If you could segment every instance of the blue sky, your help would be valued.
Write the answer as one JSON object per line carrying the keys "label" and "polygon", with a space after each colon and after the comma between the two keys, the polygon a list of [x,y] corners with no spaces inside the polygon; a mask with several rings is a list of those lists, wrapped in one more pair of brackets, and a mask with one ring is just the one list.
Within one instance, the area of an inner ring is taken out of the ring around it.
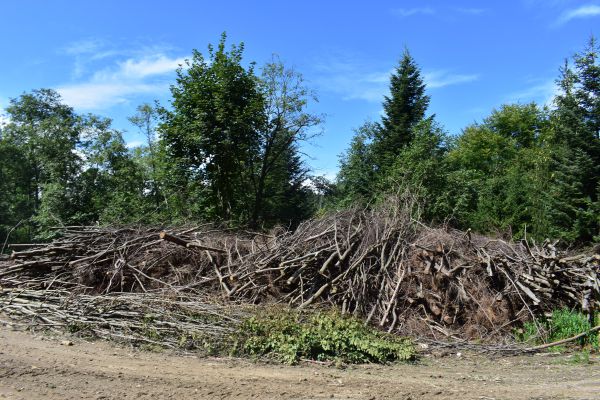
{"label": "blue sky", "polygon": [[339,155],[348,145],[354,128],[367,121],[380,118],[382,96],[386,94],[389,76],[406,45],[421,67],[432,99],[430,110],[450,134],[457,134],[467,125],[488,115],[493,108],[509,102],[547,102],[555,91],[554,81],[565,58],[582,49],[591,34],[597,35],[600,24],[600,0],[428,1],[182,1],[122,0],[118,1],[0,0],[0,108],[6,107],[8,100],[26,91],[44,87],[58,89],[66,102],[80,112],[90,112],[112,118],[116,127],[125,131],[125,139],[133,146],[142,139],[127,120],[138,104],[155,100],[168,105],[170,84],[174,82],[174,70],[195,48],[205,53],[208,43],[216,43],[225,30],[231,43],[245,42],[245,61],[256,61],[259,66],[270,59],[273,53],[305,76],[309,86],[317,92],[320,103],[311,105],[314,111],[326,114],[321,135],[303,148],[314,171],[331,177],[337,169]]}

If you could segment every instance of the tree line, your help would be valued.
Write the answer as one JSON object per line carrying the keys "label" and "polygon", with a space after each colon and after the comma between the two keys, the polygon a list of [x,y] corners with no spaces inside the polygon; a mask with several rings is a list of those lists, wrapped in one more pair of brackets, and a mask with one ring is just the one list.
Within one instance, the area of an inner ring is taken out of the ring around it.
{"label": "tree line", "polygon": [[301,74],[286,66],[275,56],[257,72],[255,65],[243,66],[243,44],[227,48],[224,34],[216,47],[209,46],[207,58],[197,51],[176,71],[176,81],[171,87],[172,98],[169,105],[141,104],[130,121],[146,139],[146,144],[132,149],[128,148],[120,131],[113,128],[111,120],[94,115],[80,115],[62,101],[58,93],[49,89],[35,90],[12,100],[6,110],[9,122],[0,128],[0,238],[5,239],[10,234],[12,240],[37,240],[51,238],[55,227],[73,225],[151,223],[185,223],[199,221],[220,221],[257,228],[279,224],[294,226],[312,214],[316,203],[314,191],[308,186],[309,171],[299,151],[299,144],[314,135],[323,117],[307,111],[309,103],[317,99],[305,84]]}
{"label": "tree line", "polygon": [[53,89],[39,89],[12,99],[6,110],[9,122],[0,127],[0,239],[14,241],[47,240],[58,226],[97,224],[170,224],[215,220],[258,229],[280,224],[290,227],[324,209],[372,205],[392,192],[410,190],[420,198],[421,217],[428,222],[447,223],[458,228],[539,239],[560,238],[569,243],[584,243],[599,239],[600,213],[600,69],[595,38],[561,68],[557,82],[560,89],[551,106],[532,103],[502,105],[481,122],[467,126],[459,136],[451,137],[428,111],[429,99],[419,66],[406,49],[390,80],[389,93],[384,99],[382,120],[366,123],[357,128],[349,148],[340,158],[340,171],[334,182],[311,175],[300,151],[300,145],[317,133],[324,116],[309,111],[309,104],[317,100],[300,73],[284,65],[276,56],[258,69],[254,63],[243,64],[243,44],[227,47],[225,34],[216,46],[209,46],[206,57],[197,50],[177,71],[169,105],[143,104],[129,120],[147,140],[144,145],[130,149],[109,118],[74,112]]}
{"label": "tree line", "polygon": [[405,52],[390,81],[390,93],[383,101],[384,114],[381,121],[366,123],[357,129],[349,148],[342,157],[335,189],[337,204],[371,203],[392,190],[409,188],[418,194],[422,202],[421,215],[427,221],[446,223],[459,228],[520,238],[527,237],[535,239],[557,238],[569,243],[584,243],[600,240],[600,70],[597,41],[592,37],[583,51],[576,54],[562,66],[557,82],[558,90],[551,105],[525,104],[506,104],[494,110],[483,121],[469,125],[456,138],[446,134],[433,115],[427,115],[429,100],[420,70],[409,52]]}

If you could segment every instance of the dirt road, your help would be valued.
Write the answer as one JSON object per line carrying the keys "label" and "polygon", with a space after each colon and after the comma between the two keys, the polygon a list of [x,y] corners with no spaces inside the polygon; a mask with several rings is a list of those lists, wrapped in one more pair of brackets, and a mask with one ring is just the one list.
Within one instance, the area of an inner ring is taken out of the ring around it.
{"label": "dirt road", "polygon": [[282,367],[239,360],[201,359],[170,354],[142,352],[101,342],[92,343],[74,340],[71,346],[60,343],[64,339],[13,331],[5,327],[0,327],[0,399],[251,399],[420,399],[600,399],[600,360],[596,359],[589,365],[572,365],[566,357],[538,356],[490,359],[474,356],[426,358],[416,365],[374,366],[359,366],[342,370],[321,366]]}

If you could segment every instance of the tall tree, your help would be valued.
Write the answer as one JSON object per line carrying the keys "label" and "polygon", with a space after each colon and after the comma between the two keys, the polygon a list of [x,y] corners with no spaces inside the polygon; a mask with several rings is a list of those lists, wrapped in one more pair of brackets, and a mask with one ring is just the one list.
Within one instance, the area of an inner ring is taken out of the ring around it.
{"label": "tall tree", "polygon": [[15,152],[14,156],[21,159],[22,165],[18,167],[22,181],[12,183],[18,193],[26,193],[27,199],[22,199],[20,208],[23,213],[21,219],[27,218],[29,222],[30,234],[35,234],[39,225],[44,226],[67,223],[70,216],[70,204],[72,197],[72,188],[81,164],[81,159],[76,151],[84,124],[82,118],[75,114],[73,109],[63,104],[57,92],[49,89],[40,89],[29,93],[25,93],[18,98],[12,99],[7,110],[10,122],[3,128],[2,141]]}
{"label": "tall tree", "polygon": [[20,241],[24,241],[30,238],[29,219],[32,212],[30,198],[30,189],[28,183],[31,178],[29,169],[27,166],[27,159],[25,149],[19,145],[9,136],[5,136],[0,129],[0,243],[4,243],[10,232],[11,236],[11,240]]}
{"label": "tall tree", "polygon": [[425,84],[422,78],[420,69],[406,48],[397,68],[390,78],[390,96],[385,96],[383,104],[384,114],[382,118],[381,128],[376,132],[373,141],[373,152],[378,168],[384,171],[393,164],[400,151],[410,143],[414,137],[413,128],[425,118],[425,114],[429,104],[430,98],[425,93]]}
{"label": "tall tree", "polygon": [[[298,147],[300,143],[306,141],[316,133],[312,130],[322,122],[322,116],[307,112],[309,100],[316,101],[314,93],[305,86],[303,76],[291,68],[286,68],[279,58],[274,56],[271,62],[267,63],[262,69],[260,88],[265,100],[265,125],[259,133],[259,154],[254,181],[255,187],[254,206],[250,223],[255,225],[264,220],[266,215],[271,215],[270,219],[288,223],[291,215],[290,208],[293,208],[293,203],[299,201],[298,196],[303,197],[305,192],[304,183],[307,171],[300,158]],[[297,223],[298,218],[306,217],[306,212],[300,212],[304,205],[298,203],[298,215],[293,218]],[[277,202],[267,197],[275,197],[280,190],[287,194]],[[281,213],[274,210],[279,209]]]}
{"label": "tall tree", "polygon": [[[402,57],[390,79],[389,95],[384,97],[383,106],[384,113],[381,123],[374,124],[368,123],[359,128],[354,136],[349,150],[341,156],[340,165],[340,172],[337,177],[338,185],[337,194],[344,205],[349,202],[371,200],[381,190],[388,190],[392,169],[399,170],[398,159],[405,148],[411,144],[415,137],[418,125],[426,120],[425,116],[430,99],[425,93],[426,86],[421,76],[421,71],[406,48]],[[429,126],[433,126],[433,117],[427,118]]]}
{"label": "tall tree", "polygon": [[186,68],[177,69],[177,82],[171,88],[172,97],[171,110],[161,109],[162,124],[159,129],[163,145],[170,159],[173,175],[179,176],[177,184],[186,186],[172,189],[180,199],[180,207],[189,207],[189,202],[197,201],[201,202],[200,212],[202,217],[243,220],[248,219],[248,204],[252,203],[252,168],[255,164],[260,145],[258,133],[264,125],[264,98],[259,89],[253,66],[246,68],[242,65],[243,45],[233,46],[228,52],[225,47],[226,37],[224,33],[217,47],[209,46],[209,59],[205,60],[201,53],[194,49],[191,60],[186,60]]}

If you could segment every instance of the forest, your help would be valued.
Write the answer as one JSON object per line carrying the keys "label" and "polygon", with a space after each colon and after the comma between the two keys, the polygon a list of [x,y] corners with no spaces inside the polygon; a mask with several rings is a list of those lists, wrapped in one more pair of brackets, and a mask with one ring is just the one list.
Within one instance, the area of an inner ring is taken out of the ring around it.
{"label": "forest", "polygon": [[345,209],[372,207],[395,193],[411,192],[417,199],[418,218],[427,224],[440,225],[511,239],[560,239],[563,246],[581,246],[600,240],[600,70],[598,41],[592,37],[557,70],[557,90],[550,104],[503,104],[490,111],[486,118],[465,127],[459,135],[450,135],[428,110],[430,99],[420,66],[405,48],[389,81],[389,93],[384,98],[382,119],[358,126],[345,154],[340,155],[339,172],[334,181],[313,175],[301,146],[311,140],[326,117],[314,111],[317,98],[301,74],[275,57],[261,67],[244,59],[244,44],[228,45],[225,33],[216,46],[209,45],[206,54],[196,50],[177,71],[169,104],[140,104],[129,122],[147,139],[145,144],[131,149],[108,117],[77,113],[52,89],[33,90],[11,100],[5,111],[8,121],[0,126],[0,244],[53,240],[57,227],[79,226],[150,225],[170,226],[209,221],[261,231],[280,225],[292,229],[307,218]]}

